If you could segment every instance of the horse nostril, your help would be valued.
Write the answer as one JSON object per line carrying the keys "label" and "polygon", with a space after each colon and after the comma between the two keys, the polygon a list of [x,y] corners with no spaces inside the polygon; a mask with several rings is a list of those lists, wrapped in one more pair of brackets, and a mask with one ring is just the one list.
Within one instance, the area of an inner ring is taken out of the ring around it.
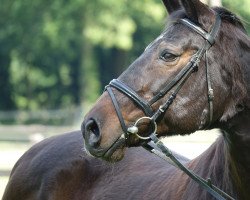
{"label": "horse nostril", "polygon": [[101,137],[100,131],[97,123],[94,119],[91,119],[86,123],[85,128],[85,133],[88,138],[88,142],[90,146],[95,147],[99,144]]}

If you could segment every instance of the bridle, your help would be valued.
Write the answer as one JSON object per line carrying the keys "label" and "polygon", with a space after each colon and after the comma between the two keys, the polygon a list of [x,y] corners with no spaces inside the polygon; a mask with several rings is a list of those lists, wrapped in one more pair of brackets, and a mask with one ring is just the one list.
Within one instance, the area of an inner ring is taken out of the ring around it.
{"label": "bridle", "polygon": [[[197,33],[205,39],[204,45],[195,53],[187,64],[173,79],[154,96],[148,101],[148,102],[138,95],[136,92],[121,81],[117,79],[112,80],[105,88],[109,94],[116,111],[118,117],[125,136],[126,141],[130,134],[136,134],[139,138],[143,137],[135,133],[136,128],[127,127],[125,123],[117,101],[113,92],[111,88],[114,88],[126,95],[136,103],[143,111],[146,116],[138,120],[148,119],[154,123],[158,122],[161,117],[165,114],[169,107],[173,102],[177,94],[191,74],[198,70],[198,65],[203,56],[205,57],[206,74],[208,93],[209,115],[209,123],[207,124],[207,128],[212,123],[213,119],[213,100],[214,96],[212,87],[210,74],[208,68],[207,56],[207,52],[214,43],[215,42],[215,38],[219,30],[221,22],[220,16],[216,14],[216,20],[214,25],[210,33],[207,32],[192,22],[188,19],[184,18],[179,20],[178,22],[186,26]],[[152,105],[162,98],[171,91],[175,86],[175,89],[171,93],[169,97],[165,103],[160,106],[156,112],[153,112]],[[137,124],[139,123],[137,119]]]}
{"label": "bridle", "polygon": [[[215,43],[215,39],[218,34],[221,23],[221,17],[216,13],[216,19],[211,31],[207,32],[188,19],[181,19],[177,22],[186,26],[201,36],[205,39],[205,43],[191,58],[185,67],[177,74],[173,80],[172,80],[155,95],[148,102],[138,95],[136,92],[121,81],[117,79],[112,80],[105,88],[105,89],[109,94],[113,104],[124,134],[125,142],[128,141],[129,135],[135,135],[140,139],[145,141],[142,146],[147,150],[155,154],[180,169],[198,183],[212,195],[217,199],[221,200],[226,199],[234,199],[212,184],[210,180],[205,180],[189,170],[178,161],[171,152],[157,137],[157,124],[161,119],[175,99],[178,93],[192,73],[197,71],[200,60],[205,57],[206,76],[207,84],[208,103],[209,111],[209,119],[206,126],[209,127],[213,120],[213,100],[214,96],[212,86],[211,79],[208,67],[207,53],[211,46]],[[139,118],[132,127],[127,127],[121,112],[119,105],[113,92],[112,88],[116,89],[130,98],[139,106],[146,116]],[[145,120],[148,120],[153,126],[153,132],[148,136],[142,136],[138,134],[139,123]],[[170,92],[172,92],[166,102],[164,103],[154,112],[151,106]]]}

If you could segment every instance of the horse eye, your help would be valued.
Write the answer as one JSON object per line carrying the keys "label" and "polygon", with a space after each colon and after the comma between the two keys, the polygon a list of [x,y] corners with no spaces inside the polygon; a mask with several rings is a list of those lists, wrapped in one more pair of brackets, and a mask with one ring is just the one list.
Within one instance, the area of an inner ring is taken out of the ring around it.
{"label": "horse eye", "polygon": [[163,51],[160,56],[160,60],[161,59],[164,61],[168,62],[175,61],[177,58],[177,56],[167,51]]}

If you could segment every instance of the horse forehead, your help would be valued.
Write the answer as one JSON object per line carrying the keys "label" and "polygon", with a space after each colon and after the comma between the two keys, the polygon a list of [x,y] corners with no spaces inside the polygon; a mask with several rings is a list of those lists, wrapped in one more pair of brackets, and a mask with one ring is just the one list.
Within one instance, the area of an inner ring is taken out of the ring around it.
{"label": "horse forehead", "polygon": [[[183,28],[185,28],[186,27],[180,28],[181,26],[176,27],[178,26],[176,25],[182,25],[178,23],[174,23],[167,28],[155,39],[145,48],[144,52],[151,48],[153,46],[157,46],[163,41],[167,43],[171,42],[172,46],[176,45],[177,46],[179,45],[180,39],[186,39],[187,37],[187,33],[185,38],[185,35],[183,33]],[[190,33],[193,31],[189,31]],[[188,27],[187,30],[189,30]]]}
{"label": "horse forehead", "polygon": [[173,24],[168,27],[155,39],[146,47],[144,51],[145,51],[149,49],[154,45],[157,43],[158,43],[163,40],[163,39],[167,37],[168,33],[172,27],[176,24]]}
{"label": "horse forehead", "polygon": [[151,48],[152,46],[158,42],[163,39],[164,35],[164,33],[162,33],[155,39],[145,48],[144,52]]}

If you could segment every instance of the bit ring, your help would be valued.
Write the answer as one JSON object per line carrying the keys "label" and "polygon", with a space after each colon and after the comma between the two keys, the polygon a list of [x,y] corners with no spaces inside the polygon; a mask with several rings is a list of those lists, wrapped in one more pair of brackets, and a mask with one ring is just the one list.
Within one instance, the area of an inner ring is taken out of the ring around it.
{"label": "bit ring", "polygon": [[154,126],[154,131],[149,135],[154,134],[156,134],[157,130],[157,126],[156,122],[151,119],[153,118],[147,117],[143,117],[139,118],[135,123],[134,126],[128,128],[127,132],[131,134],[133,134],[137,136],[139,138],[143,140],[147,140],[150,139],[150,136],[145,137],[138,134],[138,125],[140,121],[145,120],[145,119],[150,120],[150,124],[152,122]]}

